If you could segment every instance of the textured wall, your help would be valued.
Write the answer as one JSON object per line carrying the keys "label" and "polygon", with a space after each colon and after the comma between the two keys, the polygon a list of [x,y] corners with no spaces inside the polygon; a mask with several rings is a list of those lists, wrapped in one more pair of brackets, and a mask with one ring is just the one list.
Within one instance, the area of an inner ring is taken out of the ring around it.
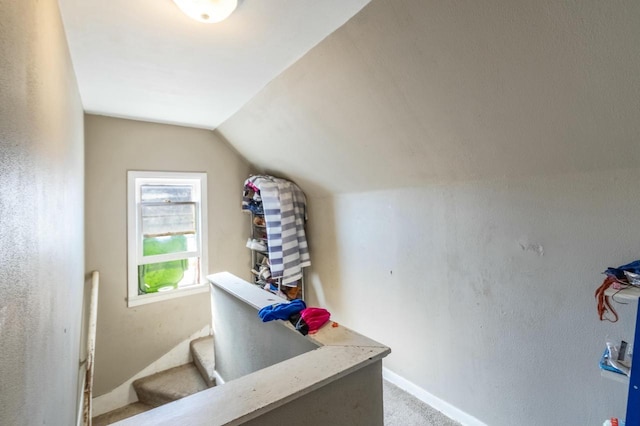
{"label": "textured wall", "polygon": [[84,272],[83,234],[83,121],[82,108],[56,1],[17,0],[0,2],[0,147],[0,343],[0,425],[70,425],[75,424]]}
{"label": "textured wall", "polygon": [[309,235],[313,265],[308,281],[312,301],[328,307],[336,320],[390,346],[393,352],[384,362],[388,368],[490,425],[599,424],[610,415],[624,416],[625,386],[601,378],[596,365],[607,337],[629,336],[634,306],[619,307],[626,315],[619,325],[598,322],[593,295],[604,268],[639,258],[637,183],[640,179],[640,108],[639,1],[622,1],[606,5],[598,1],[374,1],[280,76],[218,130],[257,166],[294,178],[310,196]]}
{"label": "textured wall", "polygon": [[249,161],[275,172],[295,176],[310,194],[366,191],[465,180],[635,167],[640,156],[638,108],[639,31],[640,3],[632,0],[620,1],[613,6],[595,0],[579,1],[482,0],[476,1],[373,0],[360,13],[288,69],[219,129]]}
{"label": "textured wall", "polygon": [[86,270],[98,269],[101,273],[95,367],[95,394],[98,396],[110,391],[159,358],[176,345],[211,322],[209,294],[205,293],[130,308],[126,306],[127,284],[126,171],[131,170],[190,171],[208,172],[208,239],[209,249],[208,273],[227,271],[246,277],[249,261],[249,254],[244,246],[248,227],[247,216],[240,212],[242,184],[249,171],[247,162],[210,131],[91,115],[86,115]]}
{"label": "textured wall", "polygon": [[625,316],[618,325],[598,321],[593,291],[602,281],[601,270],[639,257],[640,243],[634,230],[640,227],[640,218],[634,213],[640,206],[635,194],[640,175],[638,168],[618,171],[497,180],[339,195],[332,198],[312,199],[310,230],[314,266],[308,282],[314,302],[327,307],[340,322],[390,346],[393,352],[384,362],[389,369],[490,425],[596,424],[611,415],[624,416],[626,386],[600,377],[597,365],[607,338],[632,340],[634,306],[617,306]]}

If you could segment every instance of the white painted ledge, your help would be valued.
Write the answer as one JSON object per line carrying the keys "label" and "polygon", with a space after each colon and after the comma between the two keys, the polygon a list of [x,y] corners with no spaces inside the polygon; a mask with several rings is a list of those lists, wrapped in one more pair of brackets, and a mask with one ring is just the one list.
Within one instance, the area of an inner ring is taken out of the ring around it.
{"label": "white painted ledge", "polygon": [[[334,327],[330,321],[316,335],[308,336],[319,348],[226,383],[222,386],[217,386],[119,422],[118,426],[171,426],[179,424],[194,426],[207,426],[240,424],[256,418],[384,358],[391,350],[386,346],[341,326]],[[228,273],[218,273],[207,277],[212,284],[237,297],[257,309],[279,302],[276,297]],[[294,333],[299,334],[288,322],[277,321]]]}
{"label": "white painted ledge", "polygon": [[613,298],[619,300],[634,301],[640,299],[640,288],[636,287],[629,287],[621,290],[617,290],[610,287],[605,291],[605,295]]}
{"label": "white painted ledge", "polygon": [[232,295],[258,310],[264,307],[278,303],[286,303],[287,300],[267,291],[263,290],[232,274],[227,272],[222,272],[206,276],[212,286],[217,287]]}
{"label": "white painted ledge", "polygon": [[601,370],[600,373],[601,373],[601,377],[609,379],[617,382],[622,383],[628,386],[630,380],[628,376],[610,371],[605,370]]}
{"label": "white painted ledge", "polygon": [[140,306],[146,304],[169,300],[201,293],[205,293],[209,291],[209,286],[205,283],[163,292],[151,293],[142,295],[130,296],[127,299],[127,304],[128,308]]}

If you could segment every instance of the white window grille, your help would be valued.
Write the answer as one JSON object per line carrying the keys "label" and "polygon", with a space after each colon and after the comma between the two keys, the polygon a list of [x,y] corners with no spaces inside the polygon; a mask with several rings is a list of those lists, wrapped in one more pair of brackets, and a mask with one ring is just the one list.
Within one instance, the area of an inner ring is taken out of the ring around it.
{"label": "white window grille", "polygon": [[205,279],[207,268],[207,202],[206,173],[152,172],[128,171],[128,305],[132,306],[208,290]]}

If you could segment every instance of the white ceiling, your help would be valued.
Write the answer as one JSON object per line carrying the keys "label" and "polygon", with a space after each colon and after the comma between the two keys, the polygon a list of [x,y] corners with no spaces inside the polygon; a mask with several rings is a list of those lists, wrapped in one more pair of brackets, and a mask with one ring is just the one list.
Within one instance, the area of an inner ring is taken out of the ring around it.
{"label": "white ceiling", "polygon": [[172,0],[59,0],[67,37],[85,111],[92,113],[214,129],[237,111],[275,77],[363,8],[371,0],[241,0],[236,11],[226,20],[217,24],[203,24],[190,19],[179,10]]}

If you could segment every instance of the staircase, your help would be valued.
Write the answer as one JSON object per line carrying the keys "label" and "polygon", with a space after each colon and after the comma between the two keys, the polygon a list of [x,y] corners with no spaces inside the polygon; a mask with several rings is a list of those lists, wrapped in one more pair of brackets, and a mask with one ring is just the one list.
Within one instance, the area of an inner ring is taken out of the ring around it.
{"label": "staircase", "polygon": [[141,378],[133,382],[133,386],[139,401],[93,418],[92,422],[93,426],[104,426],[135,415],[206,389],[215,386],[213,338],[209,336],[194,340],[189,344],[193,362]]}

